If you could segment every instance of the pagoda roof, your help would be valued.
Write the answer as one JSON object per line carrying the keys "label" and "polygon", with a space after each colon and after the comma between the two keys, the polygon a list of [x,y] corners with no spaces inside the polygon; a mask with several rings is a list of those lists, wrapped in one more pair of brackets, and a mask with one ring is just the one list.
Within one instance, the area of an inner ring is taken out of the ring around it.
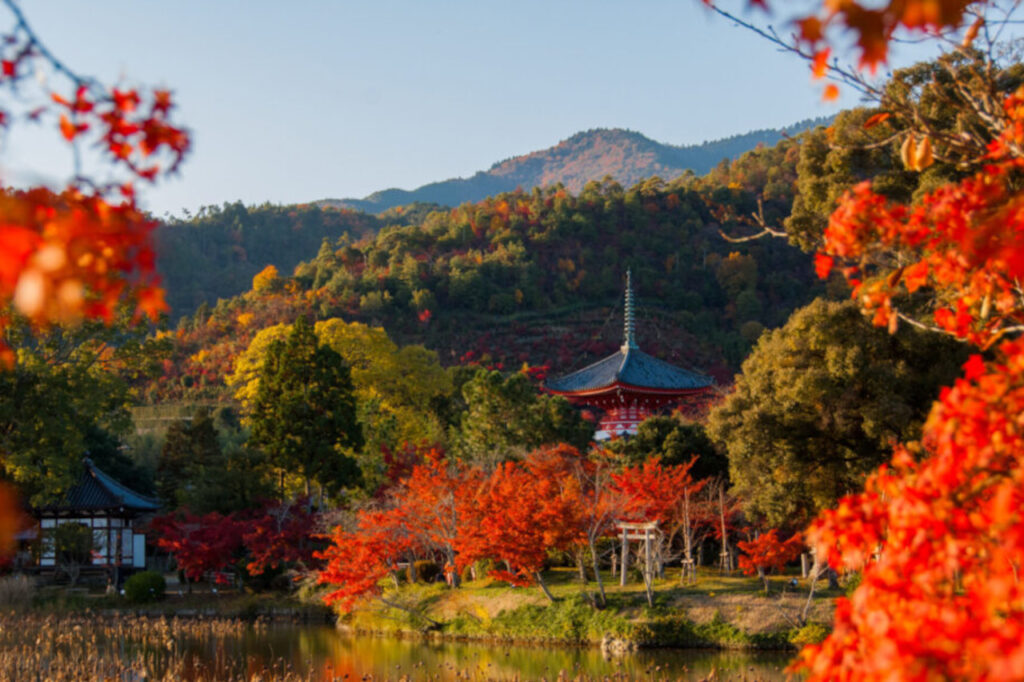
{"label": "pagoda roof", "polygon": [[642,391],[646,389],[658,393],[691,391],[705,388],[713,384],[713,379],[705,375],[680,368],[652,356],[640,350],[636,341],[634,310],[634,299],[631,272],[627,270],[624,319],[624,341],[619,351],[580,370],[547,382],[545,388],[551,392],[564,394],[579,393],[592,393],[611,388],[624,386]]}
{"label": "pagoda roof", "polygon": [[689,391],[708,387],[714,382],[711,377],[677,367],[667,362],[658,359],[636,348],[624,345],[619,351],[582,369],[546,383],[546,388],[552,392],[563,393],[591,392],[620,385],[641,389],[654,389],[660,391]]}
{"label": "pagoda roof", "polygon": [[95,466],[87,457],[84,461],[85,471],[77,483],[68,490],[61,502],[43,508],[50,511],[69,511],[73,510],[94,511],[120,509],[142,513],[156,511],[162,506],[159,500],[141,494],[125,486]]}

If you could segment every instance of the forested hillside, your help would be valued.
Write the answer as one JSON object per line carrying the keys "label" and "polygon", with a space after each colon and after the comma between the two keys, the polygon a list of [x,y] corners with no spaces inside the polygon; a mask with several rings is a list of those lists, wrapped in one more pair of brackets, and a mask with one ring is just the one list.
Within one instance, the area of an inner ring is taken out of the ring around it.
{"label": "forested hillside", "polygon": [[329,199],[322,204],[357,209],[372,213],[415,202],[424,202],[453,206],[521,188],[544,187],[561,182],[570,192],[579,193],[588,182],[609,176],[624,186],[631,186],[651,176],[673,179],[689,171],[701,176],[724,160],[732,160],[759,145],[774,145],[785,137],[827,123],[827,118],[802,121],[786,128],[758,130],[696,145],[676,146],[656,142],[637,132],[620,129],[596,129],[578,133],[550,148],[497,162],[489,170],[478,172],[469,178],[457,178],[428,184],[411,191],[394,188],[376,192],[362,199]]}
{"label": "forested hillside", "polygon": [[374,232],[383,224],[378,218],[348,210],[314,206],[279,206],[267,204],[257,207],[247,207],[239,202],[202,208],[197,215],[169,221],[158,226],[155,235],[158,257],[157,267],[163,278],[173,318],[194,312],[200,305],[238,294],[248,288],[254,275],[270,263],[288,273],[299,262],[314,253],[323,238],[336,239],[345,234],[358,238]]}
{"label": "forested hillside", "polygon": [[[665,146],[634,132],[621,130],[594,130],[580,133],[550,149],[502,161],[471,178],[434,183],[414,191],[385,190],[363,200],[329,200],[303,205],[278,206],[269,204],[247,207],[239,202],[201,208],[197,214],[169,220],[158,227],[156,237],[159,270],[163,278],[173,319],[193,314],[200,306],[243,293],[251,284],[252,277],[267,265],[274,265],[281,273],[290,273],[297,264],[315,254],[324,237],[333,241],[346,234],[355,242],[386,226],[420,224],[428,212],[441,206],[455,206],[519,188],[546,187],[561,183],[565,190],[578,194],[588,182],[608,177],[628,187],[650,177],[675,178],[689,169],[701,175],[759,145],[773,145],[783,137],[782,130],[761,130],[688,147]],[[794,134],[817,122],[805,121],[788,128]]]}
{"label": "forested hillside", "polygon": [[222,380],[256,331],[303,314],[320,319],[339,317],[384,326],[395,341],[425,343],[446,364],[472,362],[514,369],[526,362],[562,371],[580,366],[621,343],[622,288],[625,269],[632,268],[638,292],[640,339],[645,348],[672,361],[709,371],[726,382],[764,328],[780,325],[793,309],[809,301],[823,287],[814,278],[809,256],[778,239],[732,244],[719,233],[748,230],[732,217],[753,213],[761,196],[767,219],[779,223],[788,215],[793,196],[799,148],[789,139],[772,148],[758,149],[700,179],[690,176],[668,183],[654,177],[627,189],[612,180],[589,183],[576,195],[559,186],[506,193],[453,209],[411,210],[408,224],[387,226],[365,239],[324,240],[315,258],[298,265],[293,274],[269,269],[255,278],[253,289],[181,321],[176,332],[176,357],[167,363],[165,375],[147,391],[150,400],[227,396]]}

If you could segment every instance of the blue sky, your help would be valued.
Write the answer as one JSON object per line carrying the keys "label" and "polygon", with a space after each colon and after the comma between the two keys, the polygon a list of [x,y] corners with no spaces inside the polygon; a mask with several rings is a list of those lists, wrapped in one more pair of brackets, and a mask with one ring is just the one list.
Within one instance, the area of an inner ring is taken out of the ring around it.
{"label": "blue sky", "polygon": [[[177,178],[144,192],[143,204],[159,215],[226,201],[292,203],[331,197],[361,196],[386,187],[412,188],[428,182],[472,174],[503,158],[548,147],[582,129],[624,126],[666,143],[688,144],[828,114],[857,102],[852,93],[844,93],[839,105],[823,103],[804,63],[704,9],[697,0],[520,0],[514,3],[485,0],[264,1],[206,0],[25,0],[23,10],[41,38],[64,61],[105,81],[168,86],[176,93],[179,119],[194,131],[194,151]],[[0,172],[15,180],[32,175],[57,183],[67,176],[69,164],[67,153],[29,134],[9,141]]]}

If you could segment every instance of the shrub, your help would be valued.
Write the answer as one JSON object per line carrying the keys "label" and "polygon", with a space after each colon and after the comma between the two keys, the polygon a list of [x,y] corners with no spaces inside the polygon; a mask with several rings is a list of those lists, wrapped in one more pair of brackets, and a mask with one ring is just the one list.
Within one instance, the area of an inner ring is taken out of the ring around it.
{"label": "shrub", "polygon": [[828,636],[830,629],[826,625],[819,623],[811,622],[798,629],[794,629],[789,636],[789,642],[795,645],[800,646],[820,643]]}
{"label": "shrub", "polygon": [[441,567],[435,562],[427,560],[418,560],[409,565],[408,572],[408,583],[423,582],[427,583],[434,582],[441,574]]}
{"label": "shrub", "polygon": [[162,575],[154,571],[144,571],[128,577],[124,587],[126,598],[133,603],[143,603],[157,601],[164,597],[166,588],[166,581]]}

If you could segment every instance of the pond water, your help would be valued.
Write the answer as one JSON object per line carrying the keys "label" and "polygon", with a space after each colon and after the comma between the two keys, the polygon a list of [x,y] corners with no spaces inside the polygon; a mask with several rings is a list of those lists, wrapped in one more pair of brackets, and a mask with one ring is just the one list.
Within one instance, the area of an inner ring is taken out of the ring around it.
{"label": "pond water", "polygon": [[716,679],[745,680],[783,680],[789,654],[774,652],[717,652],[698,650],[649,650],[606,660],[598,649],[493,645],[376,638],[346,635],[328,626],[280,625],[216,619],[168,618],[126,614],[98,614],[86,612],[61,615],[0,612],[0,679],[110,679],[131,681],[173,679],[195,682],[290,682],[423,680],[451,682],[469,680],[609,680],[699,680],[715,674]]}
{"label": "pond water", "polygon": [[388,679],[443,680],[488,679],[555,680],[562,671],[570,678],[652,680],[661,679],[703,679],[715,671],[720,679],[783,680],[787,677],[783,671],[792,655],[782,652],[751,652],[691,650],[646,650],[616,658],[606,659],[598,649],[527,646],[507,646],[471,643],[389,639],[341,634],[331,627],[273,627],[261,632],[247,632],[231,641],[225,641],[218,655],[210,648],[208,657],[222,657],[233,649],[238,659],[248,661],[251,671],[255,662],[270,668],[276,662],[289,661],[291,670],[315,680],[360,679],[370,674],[376,680]]}

